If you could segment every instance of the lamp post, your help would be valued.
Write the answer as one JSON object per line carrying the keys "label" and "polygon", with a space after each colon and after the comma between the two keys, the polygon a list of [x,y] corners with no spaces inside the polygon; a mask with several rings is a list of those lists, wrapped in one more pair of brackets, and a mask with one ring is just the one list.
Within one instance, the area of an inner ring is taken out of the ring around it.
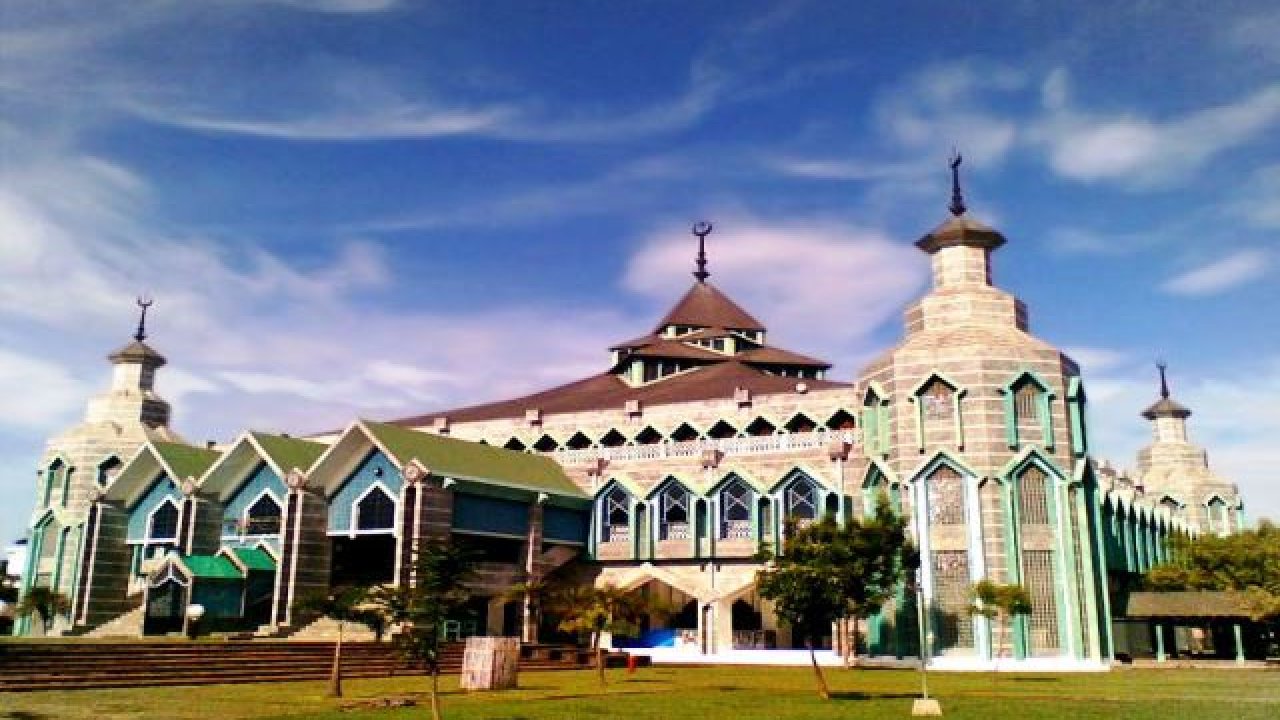
{"label": "lamp post", "polygon": [[935,634],[928,628],[928,613],[925,612],[923,587],[921,575],[922,570],[918,570],[915,586],[917,607],[917,616],[920,646],[921,697],[913,701],[912,716],[942,716],[942,710],[937,700],[929,697],[927,681],[927,667]]}
{"label": "lamp post", "polygon": [[199,622],[205,613],[205,608],[199,604],[187,604],[184,615],[186,622],[186,635],[191,639],[195,639],[199,631]]}

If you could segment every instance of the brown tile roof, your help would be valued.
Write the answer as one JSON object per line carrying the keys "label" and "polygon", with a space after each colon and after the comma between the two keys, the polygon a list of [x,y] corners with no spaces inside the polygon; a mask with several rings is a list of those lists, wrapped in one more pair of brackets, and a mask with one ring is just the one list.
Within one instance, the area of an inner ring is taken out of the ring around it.
{"label": "brown tile roof", "polygon": [[1189,409],[1177,402],[1170,397],[1164,397],[1143,411],[1142,416],[1149,420],[1164,417],[1171,417],[1184,419],[1190,417],[1192,413]]}
{"label": "brown tile roof", "polygon": [[656,326],[655,333],[669,325],[687,325],[701,327],[719,327],[735,329],[764,331],[765,327],[713,285],[705,282],[697,282],[690,289]]}
{"label": "brown tile roof", "polygon": [[603,373],[521,398],[395,420],[396,425],[416,427],[428,425],[435,417],[448,417],[451,422],[471,422],[524,416],[526,409],[537,408],[545,415],[614,409],[621,412],[628,400],[638,400],[645,406],[731,397],[737,387],[746,388],[759,395],[778,394],[795,391],[797,382],[803,382],[812,390],[847,387],[846,383],[813,379],[802,380],[774,376],[729,357],[723,357],[724,362],[699,368],[638,387],[631,387],[612,373]]}
{"label": "brown tile roof", "polygon": [[647,357],[702,360],[713,362],[720,362],[725,360],[730,356],[707,349],[689,345],[684,342],[680,339],[660,339],[650,344],[635,349],[628,357]]}
{"label": "brown tile roof", "polygon": [[746,362],[754,364],[803,366],[829,369],[832,365],[824,361],[779,348],[765,346],[739,354],[738,358]]}
{"label": "brown tile roof", "polygon": [[931,254],[943,248],[963,245],[993,249],[1002,246],[1006,241],[1002,234],[988,226],[974,219],[967,214],[953,216],[917,241],[916,246],[926,252]]}
{"label": "brown tile roof", "polygon": [[158,367],[166,364],[166,359],[160,354],[144,342],[136,340],[117,350],[107,357],[113,363],[129,362],[150,364]]}

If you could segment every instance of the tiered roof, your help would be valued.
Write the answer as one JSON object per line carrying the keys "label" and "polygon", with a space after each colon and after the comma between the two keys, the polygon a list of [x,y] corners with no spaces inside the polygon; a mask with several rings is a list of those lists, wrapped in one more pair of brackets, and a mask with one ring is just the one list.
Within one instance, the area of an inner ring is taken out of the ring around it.
{"label": "tiered roof", "polygon": [[[649,334],[614,345],[615,363],[608,371],[519,398],[393,420],[394,425],[417,427],[426,425],[441,417],[453,422],[469,422],[522,417],[533,408],[546,415],[623,408],[627,402],[638,401],[645,407],[675,403],[729,397],[740,388],[761,395],[795,392],[798,380],[813,390],[848,386],[817,377],[831,367],[829,362],[764,344],[765,326],[716,287],[702,278],[678,301]],[[636,360],[681,362],[683,370],[658,379],[638,384],[628,380],[627,368]],[[726,339],[724,351],[696,345],[695,341]]]}

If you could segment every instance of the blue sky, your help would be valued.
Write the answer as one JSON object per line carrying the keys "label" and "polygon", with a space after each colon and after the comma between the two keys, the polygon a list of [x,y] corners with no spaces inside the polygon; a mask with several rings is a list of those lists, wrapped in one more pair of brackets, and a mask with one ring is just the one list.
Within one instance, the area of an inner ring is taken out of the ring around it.
{"label": "blue sky", "polygon": [[608,343],[640,334],[691,280],[690,221],[712,219],[712,279],[768,323],[776,342],[833,361],[842,380],[899,336],[901,307],[925,288],[928,260],[909,244],[945,217],[948,153],[962,149],[969,207],[1011,240],[996,258],[996,281],[1030,303],[1033,331],[1072,352],[1084,367],[1098,452],[1125,468],[1150,432],[1137,413],[1155,398],[1154,358],[1168,359],[1176,395],[1195,410],[1191,431],[1218,469],[1241,484],[1252,515],[1280,516],[1274,461],[1280,426],[1280,326],[1274,318],[1280,202],[1280,14],[1272,3],[1106,3],[398,2],[391,0],[247,0],[0,3],[0,491],[0,537],[19,534],[34,496],[34,469],[43,438],[78,420],[87,397],[107,386],[106,353],[128,340],[139,290],[156,296],[151,340],[170,360],[159,389],[175,406],[175,428],[190,440],[229,439],[245,427],[300,432],[507,396],[601,369]]}

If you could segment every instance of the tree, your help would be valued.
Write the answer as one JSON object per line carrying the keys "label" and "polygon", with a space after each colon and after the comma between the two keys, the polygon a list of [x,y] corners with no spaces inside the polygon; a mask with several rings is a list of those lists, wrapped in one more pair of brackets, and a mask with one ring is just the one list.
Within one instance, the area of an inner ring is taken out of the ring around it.
{"label": "tree", "polygon": [[554,590],[547,598],[548,611],[560,618],[559,628],[564,631],[587,635],[589,646],[595,653],[595,664],[600,685],[606,685],[603,648],[601,637],[603,633],[626,635],[638,632],[643,616],[650,614],[666,614],[667,608],[637,592],[626,592],[614,586],[599,587],[574,585]]}
{"label": "tree", "polygon": [[1170,563],[1158,566],[1149,571],[1144,580],[1145,587],[1157,591],[1231,591],[1243,593],[1255,621],[1280,621],[1280,527],[1264,519],[1253,529],[1222,537],[1207,535],[1192,539],[1174,536]]}
{"label": "tree", "polygon": [[342,697],[342,649],[345,626],[349,622],[381,622],[380,618],[373,617],[376,613],[368,607],[367,603],[370,596],[370,589],[363,587],[348,586],[335,588],[330,592],[313,594],[303,599],[299,604],[299,613],[329,617],[337,621],[338,632],[335,644],[327,695],[331,697]]}
{"label": "tree", "polygon": [[401,631],[394,637],[397,650],[407,660],[425,665],[431,677],[430,694],[432,718],[440,720],[439,685],[440,663],[445,623],[463,611],[470,597],[466,584],[473,575],[474,552],[441,540],[429,539],[422,543],[415,560],[415,578],[408,587],[384,588],[374,598],[391,622],[401,624]]}
{"label": "tree", "polygon": [[[973,585],[970,590],[970,613],[996,621],[1000,637],[1004,637],[1007,631],[1007,623],[1011,617],[1029,615],[1033,609],[1030,594],[1024,587],[1018,584],[998,584],[985,579]],[[995,646],[994,660],[992,681],[995,682],[998,675],[998,664],[1002,651],[1001,646]],[[992,640],[995,645],[997,636],[992,632]]]}
{"label": "tree", "polygon": [[551,583],[547,577],[531,577],[525,581],[512,586],[502,593],[502,599],[508,602],[516,602],[521,604],[522,612],[522,619],[521,638],[522,642],[536,642],[543,608],[548,596],[554,590]]}
{"label": "tree", "polygon": [[15,617],[22,617],[35,615],[39,618],[45,635],[49,634],[56,616],[68,613],[70,609],[70,602],[66,595],[43,586],[35,586],[28,589],[19,601],[15,609]]}
{"label": "tree", "polygon": [[829,699],[830,695],[824,676],[816,660],[815,645],[830,629],[833,623],[842,618],[858,618],[877,611],[897,591],[906,575],[918,565],[918,555],[906,532],[906,521],[892,512],[886,499],[880,498],[874,515],[863,520],[851,519],[841,526],[829,517],[802,529],[788,521],[785,552],[778,556],[763,554],[769,565],[758,574],[758,585],[761,596],[773,601],[777,615],[802,637],[809,652],[820,698]]}

